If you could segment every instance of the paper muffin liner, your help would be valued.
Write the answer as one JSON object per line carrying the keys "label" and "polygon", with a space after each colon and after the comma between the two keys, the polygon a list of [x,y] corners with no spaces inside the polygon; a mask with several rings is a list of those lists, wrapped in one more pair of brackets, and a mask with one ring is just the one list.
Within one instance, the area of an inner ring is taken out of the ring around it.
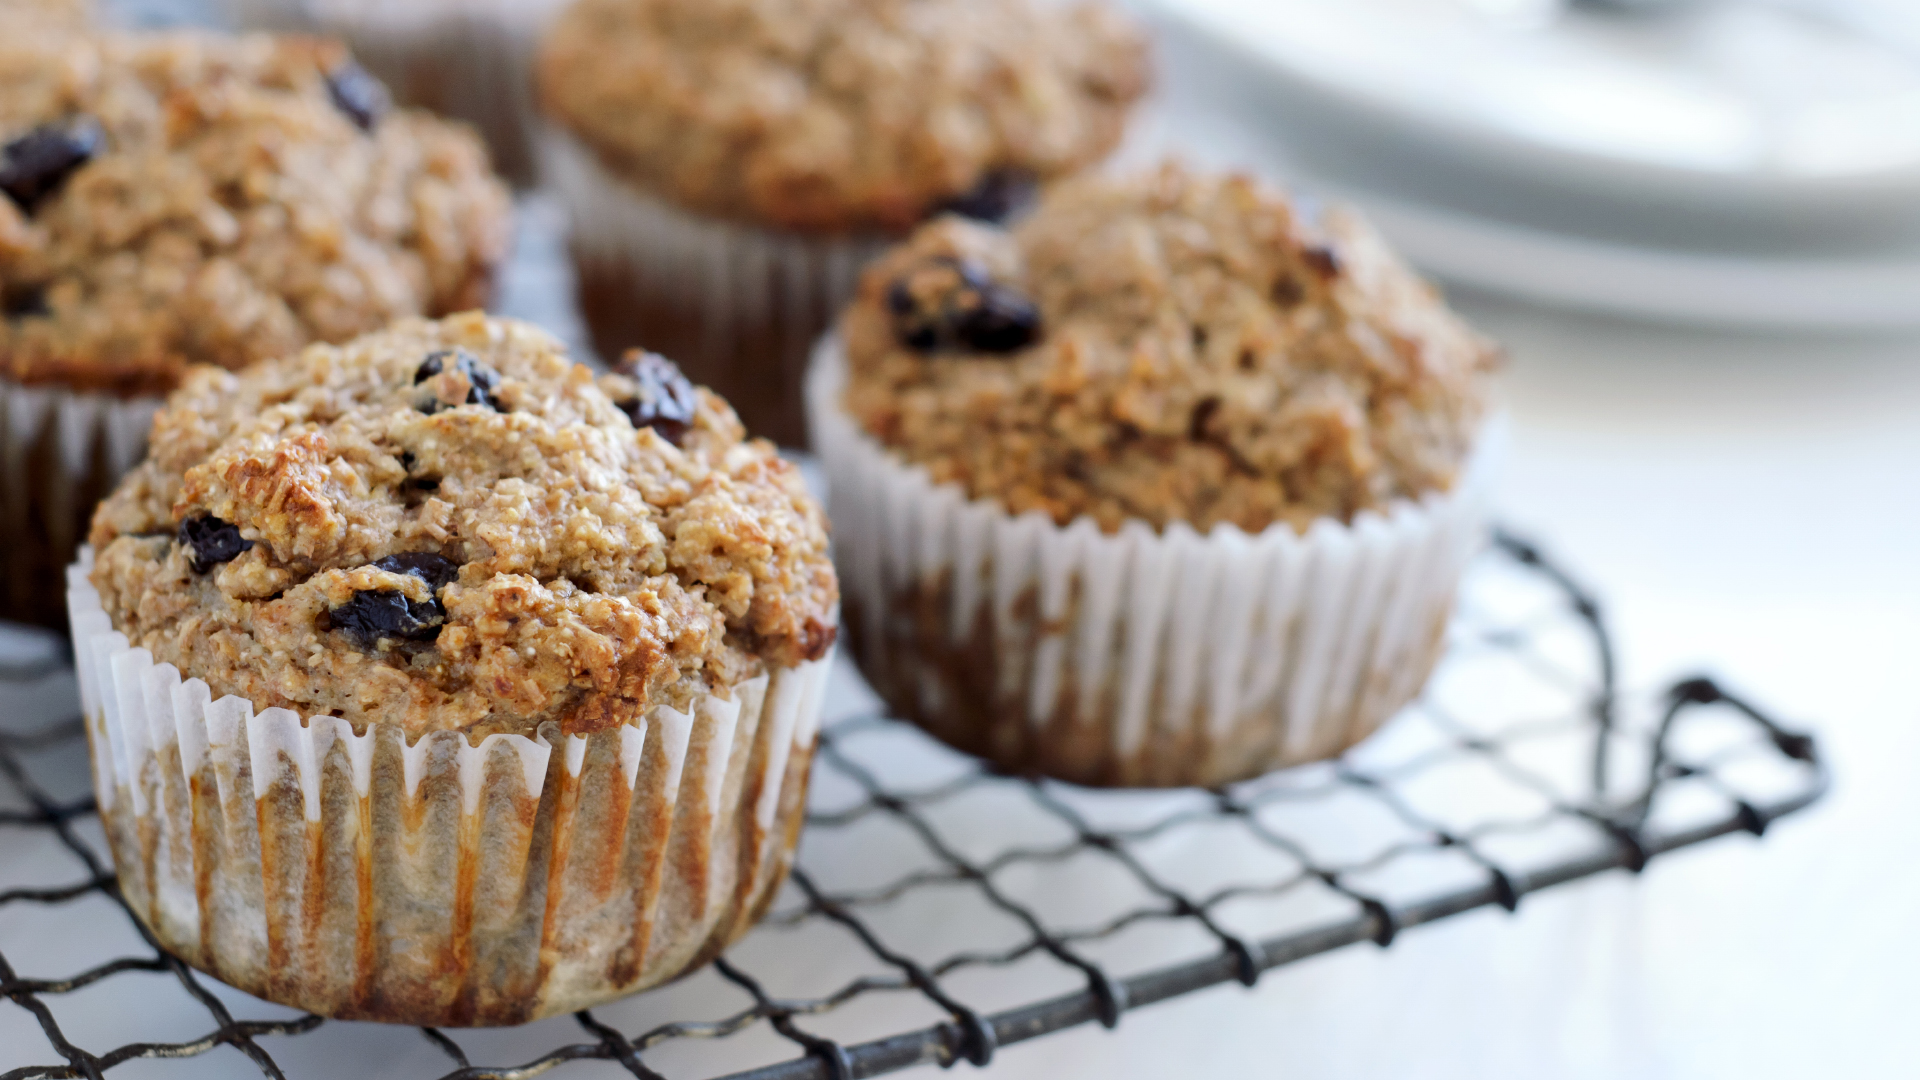
{"label": "paper muffin liner", "polygon": [[94,507],[143,456],[152,419],[164,400],[158,397],[123,399],[107,395],[76,392],[60,386],[25,386],[0,377],[0,550],[5,553],[3,574],[0,578],[0,618],[57,627],[63,624],[66,610],[62,569],[72,561],[87,532]]}
{"label": "paper muffin liner", "polygon": [[226,0],[230,21],[244,29],[322,33],[344,39],[361,64],[388,85],[399,101],[471,123],[479,130],[491,150],[496,168],[518,188],[531,188],[539,182],[536,140],[537,114],[532,87],[533,60],[541,31],[566,0]]}
{"label": "paper muffin liner", "polygon": [[889,704],[947,743],[1015,772],[1035,772],[1078,783],[1115,786],[1214,786],[1337,755],[1369,736],[1418,694],[1440,654],[1456,588],[1469,558],[1483,540],[1492,467],[1505,437],[1498,422],[1489,425],[1454,490],[1359,514],[1351,525],[1323,518],[1302,535],[1283,523],[1254,535],[1225,524],[1204,535],[1181,523],[1159,532],[1137,520],[1110,534],[1085,517],[1063,527],[1039,512],[1011,516],[996,501],[970,500],[957,485],[934,485],[925,470],[904,464],[858,427],[839,405],[846,372],[840,345],[829,337],[819,347],[807,388],[810,417],[827,478],[848,637],[862,670]]}
{"label": "paper muffin liner", "polygon": [[97,797],[125,899],[164,947],[198,969],[261,998],[331,1017],[441,1026],[501,1025],[577,1010],[672,979],[715,956],[763,914],[790,865],[799,830],[829,659],[775,672],[695,700],[687,712],[660,705],[618,728],[570,737],[548,722],[532,737],[494,733],[471,745],[463,732],[434,732],[412,742],[394,725],[374,724],[358,735],[346,721],[221,697],[113,631],[87,576],[89,555],[67,573],[76,659]]}
{"label": "paper muffin liner", "polygon": [[643,347],[673,358],[694,381],[711,387],[732,403],[750,432],[789,446],[806,445],[802,382],[812,347],[856,289],[861,269],[887,247],[878,237],[814,237],[751,227],[687,212],[643,192],[609,172],[579,139],[549,124],[543,142],[545,174],[568,209],[581,308],[597,351],[609,361],[631,347]]}

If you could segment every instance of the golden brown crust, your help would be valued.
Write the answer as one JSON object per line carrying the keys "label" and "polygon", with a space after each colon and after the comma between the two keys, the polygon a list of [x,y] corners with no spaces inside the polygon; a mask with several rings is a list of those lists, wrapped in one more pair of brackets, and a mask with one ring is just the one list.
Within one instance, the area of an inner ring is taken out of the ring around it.
{"label": "golden brown crust", "polygon": [[1103,157],[1119,140],[1129,108],[1149,82],[1146,40],[1130,22],[1100,2],[1064,6],[1031,0],[576,0],[549,32],[538,64],[539,88],[545,109],[593,148],[615,173],[690,210],[766,226],[823,233],[905,229],[998,170],[1051,178]]}
{"label": "golden brown crust", "polygon": [[0,287],[10,312],[0,323],[0,374],[22,383],[50,383],[129,396],[165,394],[192,362],[236,368],[319,341],[343,341],[402,316],[461,311],[484,303],[508,244],[509,201],[471,133],[418,112],[393,112],[365,131],[332,100],[326,78],[348,60],[335,43],[313,39],[170,33],[27,36],[0,42],[0,139],[11,140],[49,122],[89,116],[104,129],[105,147],[33,207],[0,197]]}
{"label": "golden brown crust", "polygon": [[[1062,523],[1089,514],[1110,531],[1132,517],[1160,527],[1182,520],[1202,530],[1226,522],[1254,532],[1281,520],[1303,530],[1320,516],[1346,521],[1359,511],[1450,487],[1482,422],[1498,351],[1466,326],[1355,217],[1339,210],[1317,215],[1244,177],[1213,177],[1169,165],[1131,179],[1079,178],[1058,185],[1031,216],[1010,232],[948,217],[927,226],[868,270],[841,326],[851,374],[844,404],[867,431],[941,482],[959,483],[974,497],[999,499],[1014,514],[1038,509]],[[1030,346],[996,354],[953,340],[950,317],[931,346],[911,347],[907,298],[921,309],[956,287],[962,265],[972,279],[1037,304],[1041,330]]]}
{"label": "golden brown crust", "polygon": [[[436,323],[412,320],[341,347],[319,345],[239,374],[197,367],[155,420],[150,456],[97,511],[90,540],[98,553],[93,579],[116,629],[214,689],[270,705],[407,729],[529,732],[545,719],[582,732],[629,721],[642,710],[823,656],[834,640],[838,590],[826,552],[826,522],[793,468],[764,441],[748,441],[728,406],[704,390],[679,447],[621,410],[635,384],[572,364],[554,339],[529,326],[468,313]],[[444,606],[444,621],[420,640],[357,640],[342,614],[367,593]],[[250,547],[197,573],[179,524],[207,515],[236,527]],[[468,398],[476,383],[459,369],[421,378],[424,358],[457,347],[498,376],[484,404]],[[387,556],[426,553],[445,558],[458,576],[437,591],[419,576],[373,565]]]}

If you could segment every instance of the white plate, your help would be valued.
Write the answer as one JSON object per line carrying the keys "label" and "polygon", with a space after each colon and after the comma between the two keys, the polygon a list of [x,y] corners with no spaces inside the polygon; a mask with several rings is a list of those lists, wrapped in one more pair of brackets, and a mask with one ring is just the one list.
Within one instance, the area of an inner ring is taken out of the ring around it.
{"label": "white plate", "polygon": [[1920,14],[1910,0],[1748,0],[1680,5],[1678,13],[1661,17],[1588,14],[1576,8],[1526,28],[1475,11],[1516,5],[1520,0],[1154,0],[1155,6],[1269,67],[1380,123],[1399,124],[1449,140],[1468,140],[1474,153],[1504,154],[1533,168],[1565,168],[1568,180],[1607,187],[1623,182],[1654,185],[1667,194],[1725,195],[1730,185],[1749,191],[1821,195],[1865,186],[1920,195]]}
{"label": "white plate", "polygon": [[1484,221],[1375,197],[1361,196],[1354,199],[1413,263],[1444,279],[1525,299],[1629,316],[1757,329],[1804,330],[1920,330],[1920,260],[1876,260],[1748,258],[1695,254],[1600,242]]}
{"label": "white plate", "polygon": [[[1920,326],[1920,44],[1909,53],[1896,31],[1920,27],[1920,0],[1748,0],[1696,3],[1669,17],[1596,16],[1574,11],[1529,27],[1476,14],[1474,8],[1523,6],[1535,0],[1150,0],[1166,24],[1174,82],[1203,83],[1213,111],[1268,145],[1294,178],[1345,193],[1368,208],[1417,263],[1444,276],[1521,296],[1637,315],[1744,325],[1878,328]],[[1845,5],[1851,16],[1815,18],[1786,6]]]}

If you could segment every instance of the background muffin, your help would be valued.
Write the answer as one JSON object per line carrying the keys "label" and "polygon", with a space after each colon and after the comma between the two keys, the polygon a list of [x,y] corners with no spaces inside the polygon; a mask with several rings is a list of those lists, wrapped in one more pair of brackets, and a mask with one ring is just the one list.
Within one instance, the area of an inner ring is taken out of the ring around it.
{"label": "background muffin", "polygon": [[472,135],[420,113],[388,111],[384,92],[335,45],[314,40],[185,34],[23,35],[0,44],[0,138],[6,142],[0,201],[0,393],[8,398],[4,492],[10,559],[7,613],[46,621],[58,611],[57,569],[67,560],[90,505],[137,455],[147,416],[191,362],[235,368],[321,340],[342,341],[403,316],[459,310],[485,303],[508,241],[508,200]]}
{"label": "background muffin", "polygon": [[[235,374],[199,368],[156,418],[151,453],[96,514],[92,570],[76,591],[75,633],[85,681],[167,678],[165,703],[182,676],[204,685],[171,729],[193,730],[201,748],[143,766],[128,695],[94,693],[87,710],[122,885],[163,944],[221,979],[258,995],[325,1014],[421,1024],[507,1023],[581,1007],[673,977],[747,929],[786,870],[799,823],[824,659],[835,637],[837,593],[822,517],[793,469],[766,442],[747,442],[729,407],[656,356],[598,378],[538,329],[468,313],[439,323],[409,321],[341,347],[321,346]],[[209,844],[197,819],[164,820],[163,807],[224,754],[246,756],[264,817],[256,832]],[[286,788],[290,830],[320,817],[326,884],[300,883],[300,860],[275,860],[277,797]],[[185,852],[219,882],[220,900],[197,899]],[[264,712],[221,736],[226,695]],[[142,847],[170,827],[175,862],[158,868]],[[485,863],[498,870],[478,897],[460,876]]]}
{"label": "background muffin", "polygon": [[984,217],[1001,217],[1039,181],[1070,172],[1108,154],[1148,81],[1145,41],[1129,22],[1101,4],[1047,5],[1021,0],[578,0],[557,19],[542,46],[538,72],[542,104],[563,132],[553,139],[552,176],[572,209],[582,303],[596,343],[605,352],[641,343],[684,357],[690,371],[727,393],[754,429],[793,444],[804,434],[796,387],[806,351],[850,290],[859,266],[885,239],[950,206]]}
{"label": "background muffin", "polygon": [[1217,783],[1340,751],[1374,729],[1418,690],[1435,655],[1455,580],[1480,514],[1473,456],[1497,355],[1352,216],[1294,203],[1243,178],[1205,176],[1173,166],[1122,181],[1085,177],[1061,184],[1012,231],[949,218],[928,225],[868,270],[842,324],[845,350],[827,349],[809,396],[830,474],[858,657],[889,701],[951,742],[1009,765],[1100,783]]}
{"label": "background muffin", "polygon": [[399,101],[470,123],[482,134],[501,173],[517,186],[530,187],[537,181],[536,138],[537,113],[531,91],[531,64],[539,33],[564,0],[225,0],[231,19],[242,28],[319,33],[344,39],[358,59],[393,91]]}

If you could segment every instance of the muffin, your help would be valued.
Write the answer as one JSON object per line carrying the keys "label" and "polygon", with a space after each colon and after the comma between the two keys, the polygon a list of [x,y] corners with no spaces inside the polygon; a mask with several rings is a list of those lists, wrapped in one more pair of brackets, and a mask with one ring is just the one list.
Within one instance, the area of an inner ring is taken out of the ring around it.
{"label": "muffin", "polygon": [[1351,214],[1289,199],[1246,178],[1205,175],[1171,164],[1141,176],[1067,180],[1012,230],[949,217],[926,225],[871,267],[809,380],[809,410],[829,479],[854,654],[885,700],[944,740],[1004,768],[1104,786],[1218,785],[1342,752],[1377,728],[1416,694],[1437,658],[1462,565],[1481,537],[1490,439],[1484,430],[1498,351],[1460,321]]}
{"label": "muffin", "polygon": [[553,125],[543,166],[571,212],[580,301],[594,342],[603,355],[636,345],[668,352],[731,399],[753,430],[793,446],[805,440],[800,384],[809,349],[852,290],[859,268],[888,242],[945,208],[993,219],[1017,211],[1038,183],[1100,160],[1121,138],[1127,113],[1148,84],[1146,43],[1130,22],[1103,5],[1000,0],[574,0],[546,35],[536,64],[540,100]]}
{"label": "muffin", "polygon": [[533,187],[538,180],[535,148],[536,112],[531,91],[531,62],[539,34],[561,2],[557,0],[225,0],[233,23],[247,29],[319,33],[344,39],[361,62],[393,91],[399,101],[470,123],[483,135],[499,171],[517,187]]}
{"label": "muffin", "polygon": [[197,968],[257,996],[324,1015],[423,1025],[502,1025],[578,1009],[676,977],[715,955],[762,914],[792,860],[837,613],[824,520],[793,467],[744,431],[727,404],[651,354],[598,378],[539,329],[470,312],[437,323],[411,319],[343,346],[318,345],[239,373],[196,368],[156,418],[150,453],[96,513],[88,556],[67,575],[98,797],[125,898],[162,945]]}
{"label": "muffin", "polygon": [[148,418],[192,362],[235,368],[317,341],[345,341],[403,316],[450,313],[484,304],[508,242],[510,203],[470,133],[419,113],[387,111],[383,90],[336,45],[314,40],[190,33],[107,35],[45,32],[12,35],[0,47],[0,277],[0,541],[9,553],[0,616],[57,623],[63,610],[58,571],[70,560],[94,504],[139,456]]}

